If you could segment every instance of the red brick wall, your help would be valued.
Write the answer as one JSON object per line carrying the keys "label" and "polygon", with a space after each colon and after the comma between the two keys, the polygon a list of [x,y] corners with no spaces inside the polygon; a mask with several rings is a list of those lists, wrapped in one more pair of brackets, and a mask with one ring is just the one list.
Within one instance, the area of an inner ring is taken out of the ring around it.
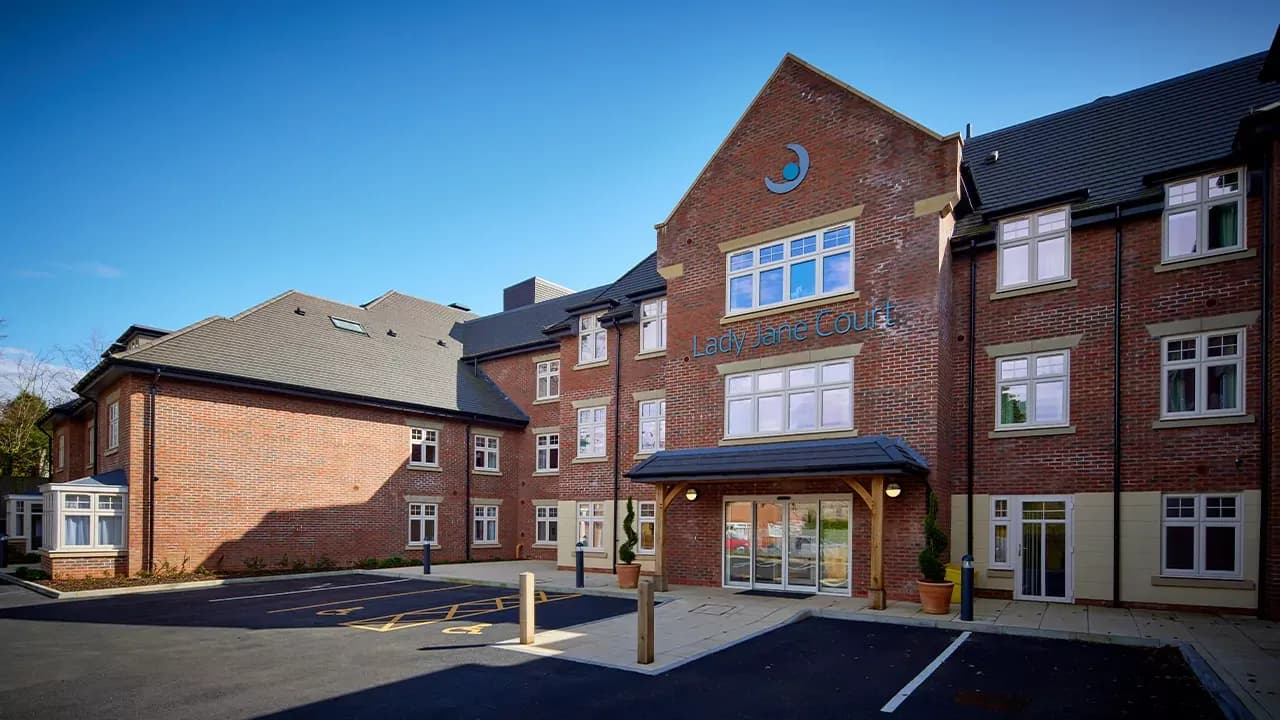
{"label": "red brick wall", "polygon": [[[1280,620],[1280,440],[1277,436],[1277,424],[1280,420],[1280,313],[1273,295],[1271,300],[1270,407],[1271,436],[1270,445],[1270,500],[1269,504],[1270,520],[1267,536],[1267,561],[1265,569],[1265,613],[1271,620]],[[1276,241],[1280,217],[1280,138],[1271,143],[1271,202],[1268,211],[1271,225],[1270,236],[1271,292],[1275,293],[1280,285],[1280,241]]]}
{"label": "red brick wall", "polygon": [[77,558],[61,557],[53,558],[44,554],[41,559],[42,569],[54,579],[75,579],[91,577],[97,577],[120,576],[128,574],[128,557],[89,557]]}

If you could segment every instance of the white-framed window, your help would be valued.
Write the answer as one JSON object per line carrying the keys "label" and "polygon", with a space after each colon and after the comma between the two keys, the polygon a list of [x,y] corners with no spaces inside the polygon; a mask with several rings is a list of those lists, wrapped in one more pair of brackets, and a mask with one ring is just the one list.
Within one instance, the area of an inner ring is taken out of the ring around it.
{"label": "white-framed window", "polygon": [[438,544],[437,530],[438,504],[431,503],[410,502],[408,516],[408,545],[420,546],[428,543],[434,545]]}
{"label": "white-framed window", "polygon": [[1241,168],[1166,184],[1163,230],[1162,261],[1171,262],[1238,250],[1245,246],[1244,218],[1245,182],[1246,173]]}
{"label": "white-framed window", "polygon": [[577,457],[606,457],[606,430],[607,410],[605,406],[578,408],[577,415],[578,422],[577,433]]}
{"label": "white-framed window", "polygon": [[667,299],[663,297],[642,301],[641,306],[641,352],[651,352],[666,349],[667,331]]}
{"label": "white-framed window", "polygon": [[499,507],[495,505],[474,505],[473,510],[473,542],[481,544],[496,544],[498,540],[498,527]]}
{"label": "white-framed window", "polygon": [[8,500],[6,534],[12,537],[18,538],[22,538],[26,537],[26,516],[27,504],[26,500],[11,499]]}
{"label": "white-framed window", "polygon": [[991,535],[989,568],[1008,569],[1012,567],[1009,551],[1010,533],[1010,499],[1003,497],[992,497],[991,502]]}
{"label": "white-framed window", "polygon": [[605,502],[578,502],[577,507],[577,516],[578,538],[584,545],[585,549],[600,550],[605,549]]}
{"label": "white-framed window", "polygon": [[665,432],[666,426],[665,415],[666,403],[665,398],[640,402],[639,407],[639,453],[651,453],[665,449]]}
{"label": "white-framed window", "polygon": [[409,464],[416,466],[438,467],[439,463],[438,446],[438,431],[430,428],[410,428],[410,453]]}
{"label": "white-framed window", "polygon": [[1069,351],[1063,350],[1041,353],[997,358],[996,413],[996,427],[1001,429],[1040,426],[1062,426],[1069,422]]}
{"label": "white-framed window", "polygon": [[1063,280],[1070,278],[1070,245],[1069,208],[1063,207],[999,221],[998,238],[998,290],[1002,290]]}
{"label": "white-framed window", "polygon": [[474,470],[499,471],[499,437],[476,434],[474,438]]}
{"label": "white-framed window", "polygon": [[851,359],[763,370],[726,376],[725,409],[725,437],[769,436],[822,431],[853,429],[853,371]]}
{"label": "white-framed window", "polygon": [[551,360],[537,363],[536,368],[536,400],[544,400],[558,398],[560,393],[560,360]]}
{"label": "white-framed window", "polygon": [[118,401],[113,401],[107,405],[108,425],[108,449],[113,450],[119,448],[120,410]]}
{"label": "white-framed window", "polygon": [[1240,414],[1244,412],[1244,330],[1237,329],[1161,338],[1162,360],[1161,397],[1162,418],[1175,418]]}
{"label": "white-framed window", "polygon": [[559,433],[550,433],[548,434],[540,434],[536,436],[536,472],[555,472],[559,470]]}
{"label": "white-framed window", "polygon": [[[54,509],[54,517],[48,519],[57,524],[56,543],[52,549],[118,549],[126,546],[125,538],[127,495],[122,493],[57,491],[46,495],[49,501],[45,504]],[[46,537],[54,533],[46,532]]]}
{"label": "white-framed window", "polygon": [[86,455],[86,467],[92,466],[96,458],[96,422],[90,421],[86,428],[85,446],[87,450]]}
{"label": "white-framed window", "polygon": [[607,360],[607,332],[600,324],[601,313],[584,315],[579,318],[579,364],[584,364]]}
{"label": "white-framed window", "polygon": [[558,507],[553,505],[541,505],[535,507],[535,544],[556,544],[558,540]]}
{"label": "white-framed window", "polygon": [[656,546],[656,501],[640,501],[638,505],[638,527],[639,541],[637,547],[637,554],[654,554]]}
{"label": "white-framed window", "polygon": [[1162,497],[1162,558],[1161,571],[1162,575],[1219,578],[1238,578],[1242,576],[1243,518],[1242,496],[1235,494],[1209,494],[1191,495],[1169,494]]}
{"label": "white-framed window", "polygon": [[726,301],[727,315],[851,291],[854,286],[854,227],[851,222],[772,242],[728,253],[726,257]]}
{"label": "white-framed window", "polygon": [[59,433],[57,437],[57,469],[62,470],[66,465],[66,456],[67,450],[66,437],[65,433]]}

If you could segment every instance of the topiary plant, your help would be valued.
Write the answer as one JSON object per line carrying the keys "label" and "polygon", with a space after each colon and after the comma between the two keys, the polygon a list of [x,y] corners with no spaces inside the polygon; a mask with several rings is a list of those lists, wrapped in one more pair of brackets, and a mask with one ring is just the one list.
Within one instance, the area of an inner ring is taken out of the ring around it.
{"label": "topiary plant", "polygon": [[937,514],[938,510],[937,499],[934,493],[930,490],[927,497],[927,509],[924,522],[925,545],[917,557],[922,575],[927,582],[941,583],[945,581],[946,553],[948,546],[947,537],[937,525]]}
{"label": "topiary plant", "polygon": [[638,543],[638,537],[635,528],[635,517],[633,499],[628,497],[623,525],[623,529],[626,539],[619,547],[618,554],[621,561],[626,564],[634,563],[635,556],[635,549]]}

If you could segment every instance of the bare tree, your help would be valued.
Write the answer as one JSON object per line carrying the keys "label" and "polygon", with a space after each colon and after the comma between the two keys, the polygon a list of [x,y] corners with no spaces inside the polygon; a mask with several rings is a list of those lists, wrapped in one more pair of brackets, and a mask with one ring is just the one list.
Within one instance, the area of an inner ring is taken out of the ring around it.
{"label": "bare tree", "polygon": [[56,351],[64,366],[84,374],[97,365],[110,344],[108,340],[104,338],[99,330],[93,329],[85,341],[68,346],[56,345]]}
{"label": "bare tree", "polygon": [[50,362],[47,356],[22,352],[10,352],[4,362],[4,373],[0,378],[0,477],[44,475],[47,468],[47,438],[37,424],[51,403],[60,401],[70,396],[70,385],[75,379],[65,368]]}

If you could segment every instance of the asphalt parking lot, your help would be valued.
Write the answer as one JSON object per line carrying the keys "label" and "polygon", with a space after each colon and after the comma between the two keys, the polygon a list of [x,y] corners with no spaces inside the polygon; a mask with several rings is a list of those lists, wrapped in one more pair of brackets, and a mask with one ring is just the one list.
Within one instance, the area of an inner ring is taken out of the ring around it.
{"label": "asphalt parking lot", "polygon": [[[46,602],[17,587],[0,584],[0,637],[7,668],[0,676],[0,717],[82,718],[87,712],[106,717],[398,717],[555,718],[635,711],[662,717],[790,718],[795,717],[1221,717],[1219,710],[1174,649],[1130,647],[970,633],[879,623],[812,619],[789,625],[655,677],[508,651],[491,645],[517,636],[518,618],[514,590],[358,574],[346,576],[236,585],[204,590],[77,601]],[[568,627],[634,610],[630,600],[550,592],[539,594],[536,613],[540,630]]]}

